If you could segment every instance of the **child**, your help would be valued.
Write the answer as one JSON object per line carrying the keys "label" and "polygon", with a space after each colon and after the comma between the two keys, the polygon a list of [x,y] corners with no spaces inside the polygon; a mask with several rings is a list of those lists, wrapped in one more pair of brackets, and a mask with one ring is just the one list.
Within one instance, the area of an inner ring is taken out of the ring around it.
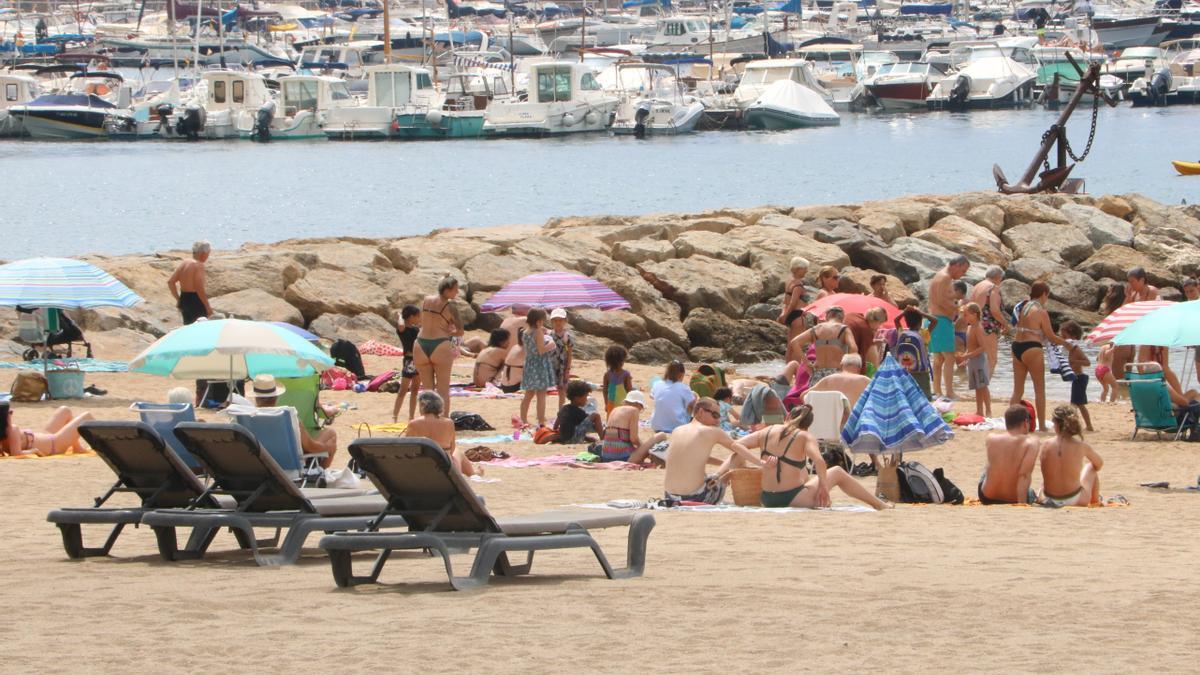
{"label": "child", "polygon": [[550,316],[552,329],[551,334],[556,348],[555,361],[555,367],[559,406],[561,407],[566,399],[566,388],[570,375],[573,353],[574,341],[573,336],[568,329],[567,314],[563,308],[554,309]]}
{"label": "child", "polygon": [[732,388],[727,387],[721,387],[716,390],[713,395],[714,400],[718,402],[719,406],[720,427],[727,432],[732,432],[734,428],[740,424],[740,415],[734,407],[732,402],[733,398]]}
{"label": "child", "polygon": [[1077,341],[1083,337],[1082,329],[1076,322],[1068,320],[1060,326],[1060,336],[1067,340],[1067,357],[1070,368],[1075,373],[1075,377],[1071,384],[1071,397],[1070,402],[1077,407],[1089,433],[1094,431],[1086,405],[1087,401],[1086,389],[1089,377],[1082,370],[1092,363],[1080,347]]}
{"label": "child", "polygon": [[982,326],[982,311],[977,303],[967,303],[960,314],[965,321],[967,329],[966,333],[965,350],[959,354],[956,360],[959,366],[966,364],[969,387],[975,390],[976,406],[976,414],[989,418],[991,417],[990,382],[989,375],[990,369],[985,346],[985,333]]}
{"label": "child", "polygon": [[930,330],[936,327],[938,319],[934,316],[923,311],[919,307],[917,301],[913,300],[906,300],[900,305],[901,313],[894,319],[893,324],[896,329],[901,330],[905,329],[917,332],[922,330],[924,321],[928,321]]}
{"label": "child", "polygon": [[417,396],[420,386],[419,374],[414,365],[413,356],[415,352],[415,342],[420,329],[421,311],[419,307],[410,304],[403,307],[400,314],[400,323],[397,331],[404,353],[402,365],[402,377],[393,408],[393,422],[396,422],[404,401],[406,394],[411,394],[408,418],[411,422],[415,415],[417,403]]}
{"label": "child", "polygon": [[579,379],[568,382],[564,392],[569,402],[560,408],[554,426],[558,436],[557,442],[563,444],[576,444],[589,442],[588,433],[597,433],[600,437],[604,437],[604,425],[590,398],[591,385]]}
{"label": "child", "polygon": [[1109,342],[1102,346],[1099,352],[1095,371],[1095,375],[1102,386],[1101,403],[1105,402],[1107,397],[1109,402],[1116,403],[1117,399],[1117,392],[1116,379],[1112,371],[1112,365],[1115,349],[1114,343]]}
{"label": "child", "polygon": [[529,427],[528,417],[530,404],[536,399],[538,427],[545,427],[547,391],[556,384],[554,342],[546,328],[547,314],[543,309],[530,309],[526,316],[526,326],[521,336],[524,353],[521,387],[524,393],[520,408],[519,424],[523,427]]}
{"label": "child", "polygon": [[886,289],[887,277],[881,274],[876,274],[871,277],[869,281],[872,296],[893,305],[896,304]]}
{"label": "child", "polygon": [[602,381],[603,388],[602,393],[604,399],[606,413],[610,413],[617,407],[623,404],[626,396],[634,388],[631,373],[623,368],[628,355],[626,348],[619,345],[613,345],[606,350],[604,357],[607,368]]}

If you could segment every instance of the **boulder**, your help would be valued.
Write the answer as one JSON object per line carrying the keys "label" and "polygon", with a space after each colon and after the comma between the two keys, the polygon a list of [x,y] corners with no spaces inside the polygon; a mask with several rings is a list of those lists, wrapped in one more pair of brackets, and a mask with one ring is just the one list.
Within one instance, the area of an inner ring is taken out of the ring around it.
{"label": "boulder", "polygon": [[112,331],[125,329],[150,335],[156,338],[161,337],[171,330],[182,325],[181,317],[173,304],[156,303],[142,303],[131,308],[103,307],[90,310],[81,310],[74,314],[78,325],[86,333],[90,331]]}
{"label": "boulder", "polygon": [[887,244],[906,234],[902,220],[898,215],[884,211],[860,211],[857,221],[862,229],[873,234]]}
{"label": "boulder", "polygon": [[1002,281],[1000,285],[1001,303],[1005,310],[1010,311],[1018,302],[1029,299],[1030,285],[1016,279],[1009,278]]}
{"label": "boulder", "polygon": [[404,240],[394,240],[382,244],[379,248],[379,252],[388,259],[392,267],[405,273],[410,272],[417,266],[418,262],[417,257],[403,244]]}
{"label": "boulder", "polygon": [[848,220],[855,220],[860,207],[853,205],[809,205],[795,207],[786,212],[790,217],[800,220],[826,219],[833,220],[839,219]]}
{"label": "boulder", "polygon": [[728,359],[737,362],[750,362],[777,358],[785,350],[787,339],[787,327],[773,321],[759,319],[737,320],[705,308],[699,308],[689,313],[683,324],[694,347],[720,347]]}
{"label": "boulder", "polygon": [[683,361],[687,359],[687,354],[681,347],[669,340],[661,338],[654,338],[634,344],[629,350],[629,361],[636,364],[651,365],[662,365],[674,360]]}
{"label": "boulder", "polygon": [[687,232],[707,232],[719,234],[723,234],[734,228],[740,227],[744,224],[740,219],[729,216],[713,216],[709,217],[701,216],[682,219],[668,226],[668,238],[674,240]]}
{"label": "boulder", "polygon": [[397,344],[396,330],[388,321],[376,314],[366,313],[355,315],[328,313],[315,318],[309,326],[309,330],[321,337],[329,339],[345,339],[357,345],[369,340],[374,340],[390,344]]}
{"label": "boulder", "polygon": [[753,225],[761,227],[771,227],[789,230],[800,230],[806,222],[806,219],[797,218],[787,215],[776,213],[763,215]]}
{"label": "boulder", "polygon": [[613,259],[626,264],[635,266],[645,262],[659,262],[676,257],[676,251],[673,243],[663,240],[630,240],[618,242],[613,246],[612,253]]}
{"label": "boulder", "polygon": [[206,264],[206,289],[210,297],[217,297],[250,288],[257,288],[276,296],[284,297],[285,289],[319,263],[319,259],[315,255],[277,250],[266,252],[215,252]]}
{"label": "boulder", "polygon": [[681,321],[682,311],[678,304],[666,298],[633,268],[610,260],[599,262],[594,273],[594,278],[608,286],[630,303],[632,312],[642,318],[645,323],[647,332],[653,337],[666,339],[682,347],[688,346],[689,342]]}
{"label": "boulder", "polygon": [[1046,305],[1046,309],[1050,316],[1052,323],[1056,328],[1067,320],[1076,321],[1083,329],[1085,334],[1103,319],[1098,313],[1063,303],[1052,298]]}
{"label": "boulder", "polygon": [[1069,269],[1065,266],[1055,262],[1039,258],[1022,258],[1012,262],[1006,269],[1006,275],[1010,278],[1015,278],[1027,284],[1031,284],[1037,281],[1046,281],[1053,275]]}
{"label": "boulder", "polygon": [[431,268],[442,267],[461,267],[471,258],[484,254],[497,254],[503,249],[499,246],[485,241],[459,236],[449,236],[444,234],[441,236],[408,238],[394,242],[412,255],[418,262],[419,266]]}
{"label": "boulder", "polygon": [[451,267],[419,267],[407,274],[395,273],[389,275],[385,290],[389,305],[393,310],[397,310],[408,304],[419,305],[424,297],[436,293],[439,284],[447,275],[458,279],[460,286],[460,298],[471,298],[472,289],[465,273],[461,270]]}
{"label": "boulder", "polygon": [[[958,254],[935,243],[913,237],[902,237],[895,240],[889,248],[865,246],[853,252],[853,261],[856,267],[871,269],[895,276],[905,283],[910,284],[930,277],[943,267]],[[982,279],[983,270],[981,265],[972,265],[967,274]]]}
{"label": "boulder", "polygon": [[906,233],[910,235],[930,227],[931,204],[911,198],[903,198],[894,200],[871,202],[867,202],[863,204],[864,209],[875,211],[880,211],[893,214],[900,219]]}
{"label": "boulder", "polygon": [[685,313],[694,308],[705,307],[711,308],[730,316],[740,316],[748,306],[764,297],[763,275],[757,271],[705,256],[692,257],[645,264],[637,266],[644,278],[667,298],[677,303]]}
{"label": "boulder", "polygon": [[1060,211],[1070,219],[1072,224],[1081,229],[1096,248],[1109,244],[1128,246],[1133,245],[1133,229],[1131,224],[1119,218],[1108,214],[1096,207],[1072,203],[1062,205]]}
{"label": "boulder", "polygon": [[1008,228],[1001,236],[1002,240],[1012,251],[1015,258],[1032,257],[1041,258],[1070,266],[1080,263],[1094,252],[1094,246],[1085,234],[1073,227],[1056,227],[1054,223],[1030,222]]}
{"label": "boulder", "polygon": [[714,347],[694,347],[688,351],[688,355],[691,360],[696,363],[717,363],[724,362],[726,358],[724,350]]}
{"label": "boulder", "polygon": [[845,220],[814,219],[805,222],[798,232],[807,235],[819,242],[833,245],[843,249],[866,243],[871,243],[877,245],[885,245],[884,241],[871,232],[862,230],[856,223]]}
{"label": "boulder", "polygon": [[1121,197],[1113,195],[1103,195],[1096,199],[1095,207],[1109,215],[1125,220],[1133,213],[1133,206],[1125,199]]}
{"label": "boulder", "polygon": [[605,353],[612,344],[611,340],[585,334],[576,334],[573,352],[573,358],[580,360],[587,360],[602,361]]}
{"label": "boulder", "polygon": [[668,223],[660,220],[642,220],[638,222],[632,222],[620,227],[611,228],[606,231],[596,231],[596,236],[605,244],[612,246],[619,242],[646,239],[666,239],[668,234]]}
{"label": "boulder", "polygon": [[596,263],[610,254],[610,247],[597,239],[585,238],[551,238],[537,235],[524,240],[507,249],[509,254],[541,259],[557,264],[562,268],[589,276],[593,273]]}
{"label": "boulder", "polygon": [[1051,290],[1051,298],[1078,309],[1092,311],[1098,307],[1102,298],[1103,290],[1100,284],[1084,273],[1064,268],[1050,275],[1047,281]]}
{"label": "boulder", "polygon": [[759,319],[773,321],[778,317],[781,305],[781,302],[764,302],[757,303],[748,307],[744,315],[748,319]]}
{"label": "boulder", "polygon": [[431,235],[434,239],[442,241],[452,241],[456,243],[467,242],[475,242],[498,247],[502,249],[508,249],[525,240],[546,235],[541,225],[525,224],[527,225],[506,225],[487,227],[456,228],[439,230]]}
{"label": "boulder", "polygon": [[[394,270],[395,266],[390,258],[376,246],[334,240],[328,241],[299,240],[293,243],[302,245],[305,252],[316,256],[319,266],[339,270],[353,272],[364,275],[374,270]],[[294,242],[282,242],[285,246]]]}
{"label": "boulder", "polygon": [[1173,287],[1159,288],[1159,299],[1165,301],[1179,302],[1184,300],[1184,295],[1180,289]]}
{"label": "boulder", "polygon": [[594,309],[569,310],[569,320],[573,329],[578,332],[607,339],[628,347],[637,342],[650,339],[645,322],[640,316],[625,310],[609,311],[602,311]]}
{"label": "boulder", "polygon": [[1193,249],[1177,251],[1166,263],[1167,270],[1174,275],[1181,277],[1195,277],[1200,276],[1200,251]]}
{"label": "boulder", "polygon": [[334,270],[321,268],[313,270],[287,288],[283,298],[299,310],[307,321],[311,321],[323,314],[338,314],[353,315],[370,312],[383,316],[387,315],[389,307],[388,296],[384,289],[360,277]]}
{"label": "boulder", "polygon": [[564,267],[553,259],[519,253],[506,255],[486,253],[471,258],[463,265],[462,269],[470,280],[472,289],[483,291],[498,291],[510,282],[532,274],[549,271],[564,270]]}
{"label": "boulder", "polygon": [[1006,219],[1005,211],[999,206],[993,203],[981,204],[971,209],[965,214],[965,218],[970,221],[985,228],[993,234],[998,235],[1002,233],[1005,227]]}
{"label": "boulder", "polygon": [[695,255],[701,255],[730,262],[737,265],[744,266],[749,264],[750,256],[750,248],[743,242],[715,232],[702,230],[686,231],[679,235],[672,243],[675,249],[675,257],[685,258]]}
{"label": "boulder", "polygon": [[210,303],[214,311],[233,318],[275,322],[285,322],[300,326],[304,325],[304,319],[300,311],[289,303],[258,288],[252,288],[210,299]]}
{"label": "boulder", "polygon": [[1052,207],[1034,200],[1027,195],[1007,195],[997,204],[1005,211],[1005,229],[1029,223],[1043,223],[1068,224],[1068,219]]}
{"label": "boulder", "polygon": [[1182,232],[1193,240],[1200,239],[1200,221],[1190,215],[1187,210],[1167,206],[1139,194],[1132,193],[1123,196],[1135,209],[1129,218],[1133,226],[1135,235],[1140,237],[1145,230],[1153,231],[1158,230]]}
{"label": "boulder", "polygon": [[799,256],[808,260],[810,264],[809,273],[813,279],[821,266],[829,265],[839,269],[850,263],[849,256],[836,246],[820,242],[791,230],[755,225],[732,230],[727,236],[741,242],[750,249],[750,263],[764,282],[764,290],[767,295],[775,295],[782,292],[785,283],[791,276],[789,267],[793,257]]}
{"label": "boulder", "polygon": [[969,215],[971,211],[983,206],[996,206],[997,202],[1003,199],[1003,196],[994,191],[976,191],[956,194],[950,197],[946,204],[958,215],[973,220]]}
{"label": "boulder", "polygon": [[[175,302],[167,287],[166,281],[172,274],[182,258],[153,256],[140,256],[118,257],[90,256],[85,259],[111,274],[144,299],[148,303],[166,304],[173,307]],[[207,289],[211,297],[212,272],[205,278],[209,285]]]}
{"label": "boulder", "polygon": [[933,227],[915,234],[914,237],[936,244],[954,252],[963,254],[973,261],[977,261],[986,265],[1004,265],[1008,263],[1008,256],[1001,252],[1000,239],[986,228],[964,218],[954,215],[949,215],[936,222]]}
{"label": "boulder", "polygon": [[[886,279],[885,286],[888,293],[897,304],[901,303],[907,300],[917,300],[916,296],[905,283],[893,275],[885,274]],[[874,270],[851,266],[842,268],[840,272],[842,278],[852,280],[856,285],[870,290],[870,278],[880,273]]]}
{"label": "boulder", "polygon": [[544,225],[544,229],[552,230],[585,227],[626,227],[632,219],[626,216],[602,215],[604,216],[575,216],[555,217],[548,220]]}
{"label": "boulder", "polygon": [[1091,256],[1075,267],[1076,271],[1084,273],[1094,279],[1111,279],[1123,282],[1127,279],[1128,271],[1135,267],[1141,267],[1146,270],[1150,283],[1157,286],[1171,285],[1175,283],[1175,275],[1168,269],[1163,267],[1141,252],[1128,248],[1109,244],[1102,247]]}

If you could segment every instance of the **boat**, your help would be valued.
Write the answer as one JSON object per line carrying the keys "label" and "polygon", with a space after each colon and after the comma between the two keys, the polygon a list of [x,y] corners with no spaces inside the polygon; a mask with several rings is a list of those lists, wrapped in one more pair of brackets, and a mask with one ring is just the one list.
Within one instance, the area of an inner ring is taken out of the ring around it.
{"label": "boat", "polygon": [[932,91],[936,83],[946,76],[945,66],[923,62],[905,62],[883,65],[870,77],[864,81],[864,86],[880,107],[887,110],[924,109],[926,99]]}
{"label": "boat", "polygon": [[365,67],[368,89],[366,101],[360,106],[334,108],[327,114],[324,130],[327,137],[337,140],[374,140],[392,138],[398,115],[413,113],[425,114],[442,105],[443,95],[433,83],[430,71],[425,68],[399,64],[388,64]]}
{"label": "boat", "polygon": [[528,65],[529,100],[494,101],[484,114],[484,134],[490,136],[539,136],[600,131],[607,129],[618,102],[617,97],[605,92],[588,67],[576,62],[553,61]]}
{"label": "boat", "polygon": [[704,106],[697,97],[686,93],[685,87],[679,82],[676,69],[667,65],[635,62],[618,64],[597,76],[605,87],[620,97],[612,127],[614,134],[632,134],[639,137],[650,135],[674,135],[693,132],[704,113]]}
{"label": "boat", "polygon": [[1128,89],[1127,96],[1134,107],[1166,106],[1182,104],[1200,104],[1200,76],[1192,77],[1174,74],[1169,68],[1162,68],[1149,77],[1138,78]]}
{"label": "boat", "polygon": [[833,97],[816,77],[812,63],[801,59],[763,59],[748,62],[733,94],[733,105],[738,109],[743,111],[761,97],[774,82],[785,80],[789,80],[811,89],[823,98],[830,107],[836,109]]}
{"label": "boat", "polygon": [[324,127],[328,114],[333,109],[356,106],[358,101],[352,97],[343,79],[320,75],[293,75],[280,80],[277,99],[268,100],[256,111],[240,110],[235,123],[240,138],[264,141],[278,139],[303,139],[326,138]]}
{"label": "boat", "polygon": [[1127,84],[1131,84],[1137,79],[1169,66],[1163,51],[1160,47],[1137,47],[1125,49],[1109,63],[1103,67],[1103,72],[1121,79]]}
{"label": "boat", "polygon": [[108,128],[114,118],[130,116],[130,91],[119,74],[110,72],[90,72],[84,71],[71,76],[71,90],[64,93],[44,94],[25,104],[12,106],[7,109],[26,134],[34,138],[60,140],[107,138]]}
{"label": "boat", "polygon": [[25,133],[18,117],[10,115],[10,107],[26,104],[36,99],[40,93],[40,88],[36,79],[27,75],[17,74],[0,74],[0,89],[3,93],[0,97],[0,137],[7,137],[20,136]]}
{"label": "boat", "polygon": [[866,90],[858,76],[858,67],[863,57],[863,46],[859,44],[839,44],[819,43],[806,45],[795,50],[796,54],[812,65],[814,76],[829,95],[832,108],[841,111],[861,111],[866,105]]}
{"label": "boat", "polygon": [[[237,138],[241,133],[237,121],[247,115],[255,115],[273,97],[266,84],[265,78],[260,74],[228,69],[218,69],[202,72],[200,83],[193,89],[192,110],[198,105],[204,110],[200,118],[200,128],[195,130],[193,137],[212,139]],[[188,114],[185,106],[184,116]]]}
{"label": "boat", "polygon": [[1033,88],[1038,75],[1030,64],[1029,47],[1036,43],[1036,38],[1019,38],[1005,41],[988,41],[951,43],[950,48],[950,64],[957,69],[939,81],[925,101],[930,110],[998,109],[1029,106],[1033,100]]}
{"label": "boat", "polygon": [[1200,162],[1190,162],[1176,160],[1171,163],[1180,175],[1200,175]]}
{"label": "boat", "polygon": [[727,28],[718,29],[710,27],[709,21],[703,18],[680,16],[660,20],[657,24],[655,34],[645,51],[649,53],[709,54],[714,53],[752,53],[772,55],[781,54],[785,51],[781,43],[788,41],[787,31],[769,32]]}
{"label": "boat", "polygon": [[793,129],[820,126],[835,126],[841,123],[839,115],[825,100],[822,96],[811,89],[792,80],[779,80],[768,86],[764,93],[744,110],[744,119],[746,127],[755,129],[776,130]]}
{"label": "boat", "polygon": [[510,76],[498,70],[486,70],[482,72],[465,72],[452,75],[445,80],[445,90],[439,107],[431,98],[431,105],[424,107],[414,107],[397,113],[392,126],[392,136],[401,139],[438,139],[473,138],[482,136],[484,116],[488,107],[497,99],[506,100],[510,95]]}
{"label": "boat", "polygon": [[1106,18],[1098,16],[1092,20],[1091,27],[1097,34],[1101,43],[1106,49],[1115,50],[1141,46],[1156,46],[1166,38],[1169,29],[1160,29],[1160,18],[1153,16],[1144,16],[1129,18]]}

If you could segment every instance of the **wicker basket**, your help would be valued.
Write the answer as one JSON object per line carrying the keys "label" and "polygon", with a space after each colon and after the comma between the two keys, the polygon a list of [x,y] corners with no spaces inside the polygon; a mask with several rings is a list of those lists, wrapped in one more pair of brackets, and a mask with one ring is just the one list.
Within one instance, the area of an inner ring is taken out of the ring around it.
{"label": "wicker basket", "polygon": [[762,476],[761,468],[743,468],[729,471],[730,485],[732,490],[734,503],[739,506],[761,506]]}
{"label": "wicker basket", "polygon": [[897,467],[898,463],[889,458],[879,462],[878,468],[876,490],[876,496],[893,503],[899,503],[900,499],[900,491]]}

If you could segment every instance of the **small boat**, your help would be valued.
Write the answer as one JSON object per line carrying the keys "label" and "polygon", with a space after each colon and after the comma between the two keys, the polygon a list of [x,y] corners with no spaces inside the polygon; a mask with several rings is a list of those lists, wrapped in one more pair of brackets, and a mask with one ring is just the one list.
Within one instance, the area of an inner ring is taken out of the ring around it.
{"label": "small boat", "polygon": [[[293,75],[280,80],[278,97],[264,102],[257,111],[241,110],[234,121],[240,138],[264,141],[275,139],[326,139],[324,128],[326,120],[332,109],[357,106],[357,100],[351,96],[345,81],[339,78],[317,75]],[[282,109],[282,114],[277,114],[278,109]]]}
{"label": "small boat", "polygon": [[71,91],[60,94],[44,94],[25,104],[9,107],[8,111],[22,127],[25,133],[34,138],[59,140],[107,138],[109,127],[118,117],[130,117],[130,91],[119,74],[110,72],[81,72],[71,77]]}
{"label": "small boat", "polygon": [[840,117],[821,95],[811,89],[792,80],[779,80],[770,85],[762,95],[744,110],[744,119],[747,127],[770,130],[781,130],[820,126],[834,126],[840,124]]}
{"label": "small boat", "polygon": [[612,126],[614,134],[632,134],[639,137],[647,135],[673,135],[693,132],[703,114],[704,106],[695,96],[688,94],[678,79],[676,68],[667,65],[644,63],[621,63],[599,74],[598,78],[605,87],[621,97]]}
{"label": "small boat", "polygon": [[366,101],[362,105],[347,107],[338,107],[330,110],[325,120],[324,131],[327,137],[336,140],[374,140],[391,138],[395,134],[398,116],[409,114],[424,114],[441,107],[444,95],[434,84],[429,69],[401,64],[366,66],[368,89]]}
{"label": "small boat", "polygon": [[486,136],[540,136],[602,131],[609,127],[618,102],[617,98],[603,91],[601,86],[587,66],[576,62],[550,61],[529,66],[529,91],[527,100],[492,101],[485,112],[483,130]]}
{"label": "small boat", "polygon": [[927,108],[934,110],[958,110],[1027,107],[1033,102],[1033,89],[1037,76],[1036,70],[1029,65],[1032,60],[1028,49],[1036,43],[1036,38],[1016,38],[1004,40],[963,42],[950,44],[950,65],[957,68],[938,82],[926,100]]}
{"label": "small boat", "polygon": [[886,110],[907,109],[922,109],[926,107],[925,101],[938,81],[946,76],[945,65],[920,62],[905,62],[884,65],[864,81],[864,85],[879,106]]}
{"label": "small boat", "polygon": [[1171,163],[1180,175],[1200,175],[1200,162],[1190,162],[1176,160]]}

